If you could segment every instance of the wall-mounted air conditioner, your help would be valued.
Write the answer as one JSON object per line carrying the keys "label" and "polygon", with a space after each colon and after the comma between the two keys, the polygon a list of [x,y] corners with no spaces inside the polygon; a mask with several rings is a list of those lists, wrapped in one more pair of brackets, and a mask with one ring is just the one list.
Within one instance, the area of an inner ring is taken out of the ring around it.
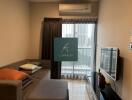
{"label": "wall-mounted air conditioner", "polygon": [[91,13],[92,9],[92,8],[91,4],[59,4],[59,14],[62,15],[87,15]]}

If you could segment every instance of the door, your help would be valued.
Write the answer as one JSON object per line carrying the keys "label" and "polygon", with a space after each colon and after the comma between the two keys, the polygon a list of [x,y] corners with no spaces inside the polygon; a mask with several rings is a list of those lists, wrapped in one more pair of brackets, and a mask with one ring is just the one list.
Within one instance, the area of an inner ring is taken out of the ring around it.
{"label": "door", "polygon": [[64,24],[66,23],[62,24],[62,37],[74,37],[78,38],[78,61],[63,61],[62,63],[61,70],[61,74],[62,78],[79,79],[85,79],[87,77],[91,77],[92,75],[93,70],[95,70],[95,65],[94,67],[95,60],[95,56],[94,58],[95,52],[95,24],[93,23],[73,23],[75,24],[71,23],[72,24],[68,23]]}

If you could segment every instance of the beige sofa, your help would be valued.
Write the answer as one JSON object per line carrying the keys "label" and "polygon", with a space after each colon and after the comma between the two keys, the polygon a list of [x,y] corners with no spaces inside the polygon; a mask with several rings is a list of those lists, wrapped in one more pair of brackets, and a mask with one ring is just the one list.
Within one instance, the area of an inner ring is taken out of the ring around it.
{"label": "beige sofa", "polygon": [[[0,100],[69,100],[68,86],[67,82],[60,80],[44,80],[42,79],[35,87],[31,89],[29,84],[29,87],[26,87],[27,91],[26,92],[28,93],[27,97],[23,93],[22,83],[21,81],[1,80],[0,81]],[[28,90],[29,88],[30,92]],[[24,98],[25,96],[26,98]]]}
{"label": "beige sofa", "polygon": [[[50,80],[49,75],[49,69],[42,68],[42,69],[36,72],[32,75],[31,76],[32,79],[30,83],[29,81],[29,84],[23,86],[23,82],[18,80],[19,81],[13,80],[0,80],[0,100],[67,100],[69,99],[68,86],[67,82],[66,82],[59,80]],[[27,62],[30,62],[28,61],[21,61],[23,62],[15,63],[7,66],[12,66],[9,68],[18,69],[19,71],[18,66]],[[42,93],[41,99],[39,99],[38,95],[36,99],[33,94],[35,94],[36,96],[37,92],[41,92],[41,91],[45,92],[44,94]],[[53,93],[57,93],[57,89],[58,90],[58,94],[53,95],[55,94]],[[48,93],[49,90],[50,92],[51,90],[52,94]],[[62,99],[56,97],[58,97],[58,96],[62,98]],[[48,88],[48,87],[52,87],[53,88]],[[57,99],[54,99],[55,98]]]}

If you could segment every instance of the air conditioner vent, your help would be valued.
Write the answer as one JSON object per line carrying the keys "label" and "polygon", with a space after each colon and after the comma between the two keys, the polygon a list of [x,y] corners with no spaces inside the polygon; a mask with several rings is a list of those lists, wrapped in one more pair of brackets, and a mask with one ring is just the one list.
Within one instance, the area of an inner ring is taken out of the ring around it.
{"label": "air conditioner vent", "polygon": [[90,14],[92,9],[91,4],[59,4],[59,14],[62,15],[83,15],[86,14],[84,15]]}

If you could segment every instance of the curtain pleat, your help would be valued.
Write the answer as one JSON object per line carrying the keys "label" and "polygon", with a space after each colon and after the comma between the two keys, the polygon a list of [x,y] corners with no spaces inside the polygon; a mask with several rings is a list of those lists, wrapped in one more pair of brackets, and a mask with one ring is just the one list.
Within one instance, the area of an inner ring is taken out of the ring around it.
{"label": "curtain pleat", "polygon": [[80,24],[85,23],[83,24],[88,23],[97,23],[97,20],[99,20],[95,17],[96,18],[92,17],[90,18],[80,18],[76,19],[78,18],[74,19],[63,19],[62,22],[63,23],[76,24]]}

